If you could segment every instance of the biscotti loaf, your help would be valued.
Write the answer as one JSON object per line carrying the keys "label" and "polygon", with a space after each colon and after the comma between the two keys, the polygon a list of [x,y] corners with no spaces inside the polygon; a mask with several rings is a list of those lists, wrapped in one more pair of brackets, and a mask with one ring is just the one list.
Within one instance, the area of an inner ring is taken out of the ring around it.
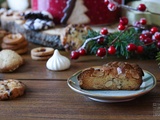
{"label": "biscotti loaf", "polygon": [[84,36],[85,36],[87,35],[89,30],[92,30],[91,27],[87,26],[88,25],[76,24],[71,24],[67,26],[64,30],[65,31],[61,38],[62,40],[62,44],[64,47],[66,51],[70,51],[78,49],[83,43],[84,41]]}
{"label": "biscotti loaf", "polygon": [[111,62],[109,63],[99,67],[94,67],[86,69],[79,74],[78,77],[79,84],[82,89],[95,90],[134,90],[139,89],[141,84],[142,84],[142,76],[144,75],[143,71],[140,67],[139,65],[131,63],[125,62]]}

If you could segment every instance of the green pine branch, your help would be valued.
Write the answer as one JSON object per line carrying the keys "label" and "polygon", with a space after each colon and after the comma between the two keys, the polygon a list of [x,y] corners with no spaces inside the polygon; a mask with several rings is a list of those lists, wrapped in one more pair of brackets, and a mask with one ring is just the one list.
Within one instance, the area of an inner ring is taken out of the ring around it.
{"label": "green pine branch", "polygon": [[1,4],[7,0],[0,0],[0,4]]}
{"label": "green pine branch", "polygon": [[[85,48],[87,49],[87,53],[90,54],[96,54],[98,48],[102,47],[106,47],[106,50],[109,46],[113,45],[116,49],[116,55],[119,57],[125,57],[127,59],[133,57],[143,58],[146,59],[147,58],[152,59],[150,58],[154,59],[158,51],[156,45],[154,44],[148,45],[146,46],[143,42],[139,40],[139,36],[141,33],[141,31],[131,27],[122,33],[123,32],[118,32],[110,33],[109,35],[105,36],[105,40],[103,44],[98,44],[96,40],[90,41]],[[144,47],[144,53],[142,54],[136,54],[135,52],[131,52],[127,51],[126,46],[130,43],[132,43],[138,46],[140,45]],[[92,30],[90,31],[89,31],[87,36],[83,39],[85,40],[89,38],[93,38],[100,35],[99,32],[97,32],[93,30]]]}

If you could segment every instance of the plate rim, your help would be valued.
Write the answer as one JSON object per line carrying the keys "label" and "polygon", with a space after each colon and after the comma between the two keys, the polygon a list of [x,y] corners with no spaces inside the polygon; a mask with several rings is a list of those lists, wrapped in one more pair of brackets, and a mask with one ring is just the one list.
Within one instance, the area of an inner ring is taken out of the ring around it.
{"label": "plate rim", "polygon": [[[136,98],[145,94],[152,90],[156,85],[157,83],[156,77],[150,72],[146,70],[143,69],[143,72],[147,73],[153,77],[153,84],[149,89],[142,91],[141,92],[130,95],[122,96],[124,95],[120,96],[104,96],[95,94],[87,93],[87,90],[84,90],[80,88],[78,89],[72,86],[71,84],[76,84],[70,79],[75,76],[81,72],[86,69],[90,69],[89,68],[85,68],[85,69],[80,70],[76,72],[71,76],[67,79],[67,83],[70,88],[74,91],[82,95],[88,96],[89,97],[101,99],[114,100],[122,100],[127,99]],[[101,67],[99,66],[92,66],[95,67]],[[108,91],[110,90],[105,90]],[[118,91],[120,91],[119,89]],[[125,91],[124,89],[123,91]]]}

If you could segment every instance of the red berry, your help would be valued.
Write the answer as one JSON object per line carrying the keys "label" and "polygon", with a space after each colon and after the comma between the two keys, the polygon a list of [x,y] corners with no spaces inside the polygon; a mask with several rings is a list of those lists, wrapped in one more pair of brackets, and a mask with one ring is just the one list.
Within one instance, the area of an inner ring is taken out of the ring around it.
{"label": "red berry", "polygon": [[139,24],[146,25],[147,21],[145,18],[141,18],[139,22],[141,23]]}
{"label": "red berry", "polygon": [[139,21],[136,21],[134,24],[135,27],[140,27],[141,25]]}
{"label": "red berry", "polygon": [[128,19],[129,18],[124,17],[120,18],[120,19],[119,23],[125,26],[126,25],[128,24]]}
{"label": "red berry", "polygon": [[104,57],[106,54],[106,49],[104,48],[99,48],[97,51],[96,55],[100,57]]}
{"label": "red berry", "polygon": [[153,42],[154,41],[150,38],[146,38],[144,41],[145,44],[149,44]]}
{"label": "red berry", "polygon": [[104,42],[104,37],[101,37],[97,39],[97,43],[99,44],[103,44]]}
{"label": "red berry", "polygon": [[129,45],[128,43],[127,50],[130,51],[135,51],[137,47],[135,44],[131,43]]}
{"label": "red berry", "polygon": [[123,30],[126,28],[124,25],[120,24],[118,26],[118,30],[122,31]]}
{"label": "red berry", "polygon": [[75,51],[72,51],[71,54],[71,59],[78,59],[80,55],[79,56],[79,52]]}
{"label": "red berry", "polygon": [[153,34],[157,32],[158,32],[158,28],[156,27],[152,27],[150,30],[151,33]]}
{"label": "red berry", "polygon": [[158,41],[157,44],[157,48],[160,48],[160,41]]}
{"label": "red berry", "polygon": [[152,38],[152,33],[148,31],[142,33],[147,37],[145,38]]}
{"label": "red berry", "polygon": [[154,35],[154,37],[156,40],[160,40],[160,32],[156,32]]}
{"label": "red berry", "polygon": [[136,53],[140,54],[143,53],[144,49],[143,46],[137,46]]}
{"label": "red berry", "polygon": [[111,2],[108,4],[108,9],[111,11],[115,11],[117,9],[117,5],[115,3]]}
{"label": "red berry", "polygon": [[116,52],[116,50],[114,46],[110,46],[108,49],[108,53],[112,55],[114,55]]}
{"label": "red berry", "polygon": [[143,41],[147,38],[147,36],[143,34],[142,33],[139,37],[140,40]]}
{"label": "red berry", "polygon": [[83,56],[84,55],[86,54],[86,50],[82,48],[79,50],[79,54]]}
{"label": "red berry", "polygon": [[110,0],[104,0],[104,2],[107,6],[110,2]]}
{"label": "red berry", "polygon": [[108,29],[106,28],[102,28],[100,32],[100,34],[105,35],[109,34],[108,33]]}
{"label": "red berry", "polygon": [[137,9],[140,11],[142,11],[142,12],[146,10],[146,8],[145,4],[140,4]]}

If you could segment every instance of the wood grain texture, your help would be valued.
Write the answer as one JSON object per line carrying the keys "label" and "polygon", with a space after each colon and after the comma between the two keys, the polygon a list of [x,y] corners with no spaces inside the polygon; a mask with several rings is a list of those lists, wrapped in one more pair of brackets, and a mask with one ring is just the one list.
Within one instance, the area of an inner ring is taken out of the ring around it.
{"label": "wood grain texture", "polygon": [[[25,29],[23,25],[21,24],[16,23],[18,22],[14,22],[17,20],[11,17],[13,16],[3,16],[5,15],[1,16],[1,26],[3,29],[8,31],[12,33],[19,33],[23,34],[28,41],[38,44],[45,46],[52,47],[58,49],[64,49],[61,42],[60,38],[61,32],[59,31],[63,31],[63,28],[59,29],[61,28],[54,28],[48,32],[50,30],[38,31],[34,31]],[[57,32],[58,30],[59,34],[55,33],[56,30]]]}
{"label": "wood grain texture", "polygon": [[[46,61],[35,61],[31,59],[30,54],[30,49],[40,46],[30,43],[29,46],[29,50],[27,54],[22,56],[25,60],[25,64],[18,69],[12,73],[0,73],[0,80],[5,79],[12,78],[20,80],[25,83],[27,87],[25,95],[16,99],[8,101],[0,101],[0,119],[3,120],[23,120],[21,119],[28,120],[118,120],[158,120],[160,114],[154,115],[156,111],[154,105],[157,105],[156,110],[160,105],[159,103],[160,99],[159,91],[160,93],[160,70],[157,64],[159,64],[154,60],[147,60],[129,59],[127,60],[123,58],[110,57],[102,59],[92,55],[88,56],[81,57],[80,59],[71,61],[71,66],[69,70],[58,72],[50,71],[45,67]],[[91,100],[87,97],[74,92],[69,88],[67,84],[66,79],[76,72],[84,68],[92,66],[101,65],[111,61],[115,61],[115,60],[119,61],[123,61],[132,62],[139,64],[142,68],[149,71],[154,74],[158,82],[155,88],[147,94],[128,102],[116,103],[104,103],[96,102]],[[61,50],[61,54],[62,54],[68,57],[71,56],[67,53]]]}
{"label": "wood grain texture", "polygon": [[[46,62],[48,61],[36,61],[31,59],[31,57],[30,52],[32,48],[39,47],[39,45],[37,45],[30,43],[29,45],[29,49],[28,53],[22,56],[23,57],[25,61],[24,65],[12,73],[8,73],[0,74],[0,78],[2,77],[5,79],[9,78],[22,79],[62,79],[66,79],[70,77],[73,74],[78,71],[88,67],[102,65],[112,61],[125,61],[139,64],[143,69],[148,71],[154,74],[157,79],[160,80],[160,78],[159,74],[160,70],[158,66],[158,62],[154,60],[146,60],[132,59],[118,58],[114,56],[112,56],[102,59],[93,55],[83,56],[81,57],[77,60],[71,60],[71,66],[68,70],[62,71],[57,72],[48,70],[46,67]],[[70,53],[68,53],[64,51],[60,51],[61,54],[69,58],[70,58]]]}
{"label": "wood grain texture", "polygon": [[27,90],[25,95],[21,97],[14,100],[8,101],[1,101],[1,109],[3,108],[4,109],[0,111],[0,115],[2,120],[10,120],[8,119],[17,120],[23,119],[28,120],[34,120],[32,119],[42,120],[46,119],[49,120],[54,119],[58,120],[62,119],[67,120],[116,120],[118,119],[123,120],[129,120],[127,119],[134,120],[155,120],[159,117],[155,116],[154,117],[153,108],[153,104],[155,103],[159,103],[160,99],[159,93],[160,87],[160,83],[158,83],[158,84],[154,90],[147,94],[134,100],[128,102],[118,103],[101,103],[93,101],[86,97],[78,94],[74,92],[67,86],[66,81],[53,80],[45,80],[45,78],[42,82],[42,80],[23,80],[23,81],[27,86]]}

